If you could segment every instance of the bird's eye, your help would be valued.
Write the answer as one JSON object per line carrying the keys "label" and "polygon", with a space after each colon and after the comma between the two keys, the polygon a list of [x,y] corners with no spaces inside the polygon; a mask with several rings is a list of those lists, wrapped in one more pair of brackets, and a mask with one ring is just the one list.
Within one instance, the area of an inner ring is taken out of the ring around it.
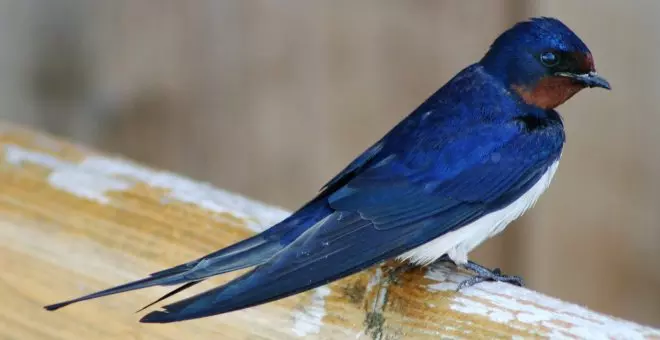
{"label": "bird's eye", "polygon": [[553,52],[545,52],[540,55],[540,60],[542,64],[548,67],[552,67],[557,65],[558,64],[560,60],[559,55]]}

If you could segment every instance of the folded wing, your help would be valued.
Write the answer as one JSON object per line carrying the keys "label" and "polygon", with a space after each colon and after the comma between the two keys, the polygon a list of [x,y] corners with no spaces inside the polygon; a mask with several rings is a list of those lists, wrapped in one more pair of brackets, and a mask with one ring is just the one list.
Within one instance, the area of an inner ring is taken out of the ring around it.
{"label": "folded wing", "polygon": [[[537,143],[541,140],[518,134],[514,129],[502,138],[500,143],[487,144],[476,154],[465,158],[439,157],[440,161],[455,160],[461,164],[449,164],[451,171],[441,169],[436,175],[437,163],[431,165],[418,159],[409,159],[394,153],[369,166],[328,197],[329,205],[337,211],[315,225],[265,263],[225,285],[181,301],[165,306],[163,311],[155,311],[145,316],[141,321],[163,323],[216,315],[268,302],[308,290],[357,272],[371,265],[396,256],[477,219],[514,201],[535,183],[558,156],[553,144],[548,146],[546,153],[521,154],[518,149],[525,143]],[[462,139],[455,139],[454,143],[476,143],[471,135]],[[501,156],[496,163],[483,157],[495,152]],[[484,126],[482,134],[501,133],[502,129],[492,130]],[[459,151],[461,144],[447,145]]]}

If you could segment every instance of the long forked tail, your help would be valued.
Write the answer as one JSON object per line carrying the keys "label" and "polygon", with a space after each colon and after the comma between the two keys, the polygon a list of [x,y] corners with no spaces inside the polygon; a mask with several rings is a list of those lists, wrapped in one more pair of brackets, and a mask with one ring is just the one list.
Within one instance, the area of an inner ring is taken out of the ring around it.
{"label": "long forked tail", "polygon": [[[148,287],[184,284],[155,301],[157,303],[212,276],[259,265],[264,263],[311,226],[332,212],[332,210],[321,195],[304,206],[286,219],[257,235],[207,255],[201,258],[167,269],[153,273],[149,277],[70,300],[43,307],[51,311],[61,308],[74,303],[101,297]],[[152,303],[143,308],[150,307]]]}
{"label": "long forked tail", "polygon": [[266,240],[261,234],[222,249],[196,260],[161,271],[152,274],[148,277],[73,299],[43,307],[47,310],[53,311],[74,303],[129,291],[155,286],[162,286],[186,283],[184,286],[180,287],[160,298],[155,303],[190,287],[208,277],[257,265],[266,261],[283,247],[275,240]]}

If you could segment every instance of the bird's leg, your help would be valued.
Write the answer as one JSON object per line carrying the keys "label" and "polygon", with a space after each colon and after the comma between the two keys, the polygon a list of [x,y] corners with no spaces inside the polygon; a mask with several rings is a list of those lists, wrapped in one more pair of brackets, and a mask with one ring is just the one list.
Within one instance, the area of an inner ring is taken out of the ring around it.
{"label": "bird's leg", "polygon": [[476,274],[476,275],[459,283],[457,290],[458,291],[462,289],[467,288],[476,284],[487,281],[495,281],[513,284],[521,287],[524,285],[522,277],[517,276],[503,275],[499,267],[491,270],[473,261],[468,261],[463,265],[458,265],[446,254],[436,260],[436,263],[445,262],[449,262],[457,266],[459,266]]}
{"label": "bird's leg", "polygon": [[467,261],[462,267],[475,273],[476,275],[459,283],[456,291],[475,285],[475,284],[487,281],[493,281],[509,283],[522,287],[524,285],[522,277],[517,276],[507,275],[503,275],[498,267],[492,270],[491,270],[472,261]]}

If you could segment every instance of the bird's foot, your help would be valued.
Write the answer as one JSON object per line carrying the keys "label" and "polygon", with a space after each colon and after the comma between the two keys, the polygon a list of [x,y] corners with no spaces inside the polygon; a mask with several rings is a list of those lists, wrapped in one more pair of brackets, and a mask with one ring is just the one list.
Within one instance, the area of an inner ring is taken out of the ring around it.
{"label": "bird's foot", "polygon": [[525,285],[522,278],[518,276],[508,275],[503,275],[498,267],[492,270],[491,270],[472,261],[469,261],[462,267],[475,273],[476,275],[459,283],[459,284],[456,290],[459,291],[462,289],[467,288],[479,283],[487,281],[493,281],[509,283],[521,287]]}

